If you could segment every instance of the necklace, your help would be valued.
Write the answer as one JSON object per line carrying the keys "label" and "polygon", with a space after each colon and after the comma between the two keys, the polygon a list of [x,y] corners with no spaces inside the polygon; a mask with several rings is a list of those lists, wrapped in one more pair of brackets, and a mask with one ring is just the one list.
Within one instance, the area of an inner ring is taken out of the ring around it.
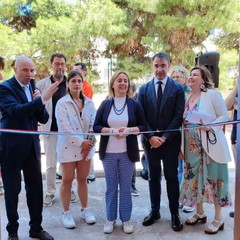
{"label": "necklace", "polygon": [[115,101],[113,99],[113,109],[116,114],[117,115],[121,115],[125,109],[125,108],[127,104],[127,100],[125,100],[125,102],[122,108],[121,109],[117,109],[115,105]]}

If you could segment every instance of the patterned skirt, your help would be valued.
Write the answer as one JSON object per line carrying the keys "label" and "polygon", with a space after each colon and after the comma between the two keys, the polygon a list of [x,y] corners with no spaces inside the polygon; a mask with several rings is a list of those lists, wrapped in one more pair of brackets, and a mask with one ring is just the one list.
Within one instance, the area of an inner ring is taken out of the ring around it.
{"label": "patterned skirt", "polygon": [[221,207],[230,206],[232,205],[230,196],[229,187],[228,164],[221,164],[214,161],[208,156],[206,152],[203,148],[201,144],[201,140],[199,136],[199,130],[193,127],[195,125],[186,125],[185,128],[187,128],[184,132],[184,148],[185,152],[184,173],[183,181],[182,182],[179,201],[184,205],[194,207],[201,202],[214,203],[218,203]]}

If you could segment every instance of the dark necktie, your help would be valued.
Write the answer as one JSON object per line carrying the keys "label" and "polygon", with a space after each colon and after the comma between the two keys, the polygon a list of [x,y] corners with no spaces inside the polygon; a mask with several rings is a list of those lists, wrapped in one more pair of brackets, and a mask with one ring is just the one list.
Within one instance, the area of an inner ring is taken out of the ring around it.
{"label": "dark necktie", "polygon": [[156,122],[159,122],[159,115],[161,106],[162,94],[162,82],[160,81],[156,82],[158,83],[157,96],[157,117],[158,121]]}
{"label": "dark necktie", "polygon": [[159,86],[158,85],[157,96],[157,108],[159,109],[161,105],[162,95],[162,83],[163,82],[159,81],[157,82]]}

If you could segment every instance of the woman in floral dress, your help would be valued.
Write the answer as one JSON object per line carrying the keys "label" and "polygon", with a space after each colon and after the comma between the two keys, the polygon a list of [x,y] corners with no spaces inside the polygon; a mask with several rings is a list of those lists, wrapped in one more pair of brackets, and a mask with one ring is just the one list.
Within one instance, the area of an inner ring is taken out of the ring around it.
{"label": "woman in floral dress", "polygon": [[[184,205],[194,207],[196,206],[196,213],[185,221],[186,225],[194,225],[199,222],[206,223],[207,219],[203,206],[203,202],[213,203],[215,208],[215,215],[213,220],[205,230],[206,234],[216,234],[219,230],[223,230],[224,225],[221,208],[227,206],[231,205],[229,189],[228,167],[227,164],[231,159],[227,142],[221,125],[215,123],[220,123],[228,120],[228,115],[225,103],[220,93],[213,89],[213,84],[211,78],[211,74],[207,68],[196,66],[191,70],[188,84],[192,91],[187,95],[184,117],[184,152],[185,159],[184,174],[184,178],[182,184],[180,196],[180,202]],[[210,123],[217,125],[205,126],[202,125]]]}

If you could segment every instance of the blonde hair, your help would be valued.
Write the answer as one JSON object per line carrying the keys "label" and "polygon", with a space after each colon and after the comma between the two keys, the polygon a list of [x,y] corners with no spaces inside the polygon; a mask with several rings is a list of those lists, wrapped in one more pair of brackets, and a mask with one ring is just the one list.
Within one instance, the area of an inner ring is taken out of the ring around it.
{"label": "blonde hair", "polygon": [[118,71],[117,71],[112,75],[109,85],[109,96],[107,97],[112,98],[115,96],[115,95],[113,87],[113,85],[115,81],[118,77],[120,74],[124,74],[127,77],[128,81],[128,86],[127,95],[128,97],[132,97],[133,93],[132,95],[132,90],[130,80],[128,75],[125,71],[121,70]]}

